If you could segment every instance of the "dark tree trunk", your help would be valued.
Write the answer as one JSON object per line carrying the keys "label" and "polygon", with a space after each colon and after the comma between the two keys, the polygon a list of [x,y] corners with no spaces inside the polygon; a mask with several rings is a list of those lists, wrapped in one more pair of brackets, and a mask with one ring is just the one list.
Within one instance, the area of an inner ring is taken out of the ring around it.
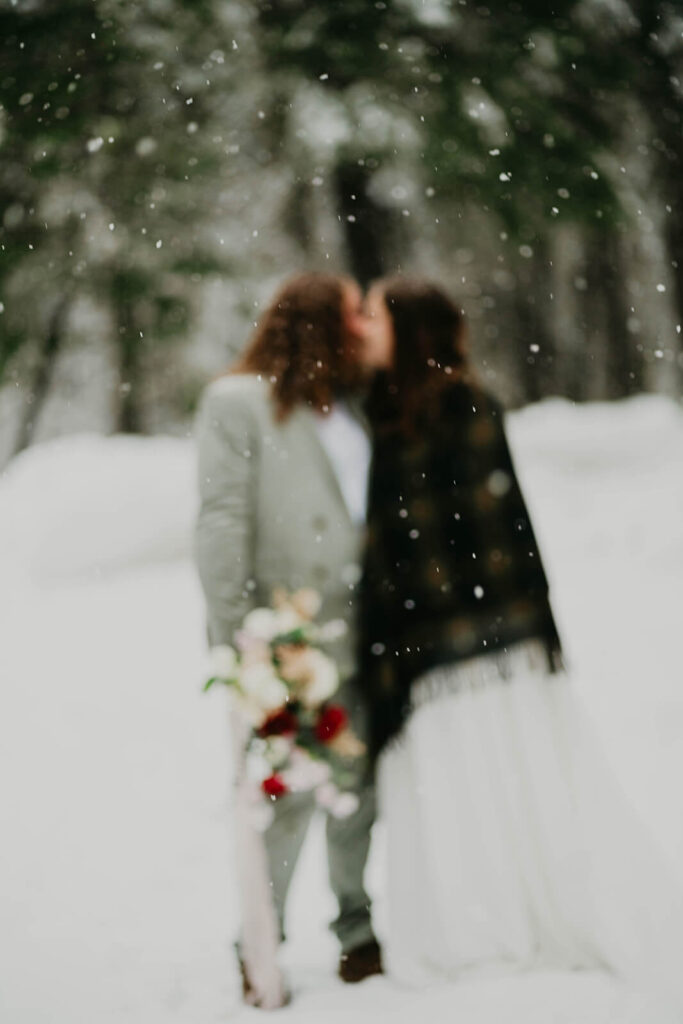
{"label": "dark tree trunk", "polygon": [[26,403],[23,409],[18,432],[14,447],[14,455],[28,447],[32,443],[40,413],[51,388],[56,362],[61,348],[65,326],[71,304],[71,292],[65,291],[57,303],[50,317],[45,335],[39,352],[35,371]]}
{"label": "dark tree trunk", "polygon": [[583,353],[578,365],[577,395],[579,401],[601,400],[605,398],[605,384],[606,364],[605,355],[606,309],[603,292],[604,278],[604,269],[602,255],[602,241],[598,234],[589,231],[586,237],[584,247],[584,263],[582,276],[585,282],[580,304],[581,314],[580,326],[583,332]]}
{"label": "dark tree trunk", "polygon": [[641,391],[644,383],[644,365],[643,360],[628,329],[628,304],[623,285],[624,270],[619,237],[615,231],[609,231],[596,240],[593,250],[597,264],[596,278],[600,283],[605,305],[605,354],[606,366],[605,383],[606,397],[612,399],[625,397]]}
{"label": "dark tree trunk", "polygon": [[120,300],[116,313],[118,328],[117,347],[119,358],[119,390],[116,426],[117,432],[133,434],[142,432],[142,420],[140,402],[140,348],[142,340],[136,326],[132,303]]}
{"label": "dark tree trunk", "polygon": [[311,231],[309,222],[311,189],[308,183],[303,180],[298,180],[293,187],[290,199],[284,211],[284,223],[287,231],[294,239],[305,253],[309,254],[311,246]]}
{"label": "dark tree trunk", "polygon": [[683,383],[683,291],[683,118],[680,111],[674,110],[671,101],[668,106],[663,96],[661,102],[650,113],[659,144],[657,148],[657,171],[662,190],[662,199],[664,206],[664,237],[673,284],[673,302],[677,324],[682,326],[678,334],[678,349],[676,353],[679,379]]}
{"label": "dark tree trunk", "polygon": [[[680,181],[676,179],[679,194],[670,203],[672,213],[667,213],[664,235],[670,260],[674,284],[674,301],[678,331],[678,351],[676,352],[678,371],[679,384],[683,385],[683,192]],[[683,158],[678,166],[683,175]]]}
{"label": "dark tree trunk", "polygon": [[640,392],[644,383],[644,362],[635,340],[628,329],[628,300],[624,286],[624,263],[619,235],[616,230],[588,231],[585,244],[585,266],[584,275],[587,283],[582,304],[585,351],[582,372],[584,384],[580,398],[593,400],[618,399]]}
{"label": "dark tree trunk", "polygon": [[517,325],[518,362],[524,402],[535,402],[553,392],[555,379],[555,364],[556,346],[549,324],[550,295],[552,290],[552,275],[548,248],[542,241],[536,240],[533,257],[520,264],[517,273],[517,286],[514,300]]}
{"label": "dark tree trunk", "polygon": [[[640,23],[640,31],[637,37],[638,55],[642,71],[639,84],[640,95],[654,128],[653,148],[656,155],[657,172],[663,191],[662,199],[665,206],[665,225],[664,234],[674,285],[674,301],[677,322],[683,330],[683,106],[678,89],[679,69],[675,53],[673,57],[658,46],[658,34],[666,20],[667,6],[655,0],[637,0],[634,6]],[[679,333],[679,342],[676,356],[679,369],[679,379],[683,377],[683,334]]]}
{"label": "dark tree trunk", "polygon": [[351,270],[362,287],[366,287],[372,280],[383,275],[388,269],[387,252],[397,233],[396,214],[392,210],[379,206],[368,194],[370,174],[366,167],[353,162],[344,162],[337,166],[335,173],[335,186],[337,198],[337,207],[344,229]]}

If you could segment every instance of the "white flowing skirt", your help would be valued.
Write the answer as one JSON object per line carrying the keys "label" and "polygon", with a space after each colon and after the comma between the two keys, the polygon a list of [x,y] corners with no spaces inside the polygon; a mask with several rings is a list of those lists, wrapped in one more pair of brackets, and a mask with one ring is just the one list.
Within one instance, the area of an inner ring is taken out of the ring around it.
{"label": "white flowing skirt", "polygon": [[388,865],[388,931],[385,950],[389,971],[402,980],[418,984],[475,968],[606,968],[638,987],[657,992],[683,1010],[683,900],[669,868],[618,787],[582,713],[572,686],[566,676],[548,676],[542,647],[533,643],[518,646],[506,657],[491,656],[432,671],[416,682],[413,692],[417,706],[400,738],[381,757],[378,775],[380,806],[386,829]]}

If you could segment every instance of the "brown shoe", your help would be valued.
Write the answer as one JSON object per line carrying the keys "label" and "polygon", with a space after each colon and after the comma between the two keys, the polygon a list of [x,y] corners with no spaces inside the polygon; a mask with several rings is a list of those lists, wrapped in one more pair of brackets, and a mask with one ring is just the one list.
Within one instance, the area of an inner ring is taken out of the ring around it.
{"label": "brown shoe", "polygon": [[383,973],[381,950],[376,940],[372,940],[341,955],[339,965],[339,976],[345,983],[357,983],[371,976]]}

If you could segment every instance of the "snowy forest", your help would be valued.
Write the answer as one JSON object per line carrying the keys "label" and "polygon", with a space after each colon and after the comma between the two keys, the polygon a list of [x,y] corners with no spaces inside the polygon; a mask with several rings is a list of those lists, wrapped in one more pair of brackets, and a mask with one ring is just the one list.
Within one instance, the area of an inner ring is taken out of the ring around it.
{"label": "snowy forest", "polygon": [[[207,617],[193,537],[211,470],[201,469],[200,394],[240,352],[282,280],[308,268],[351,274],[363,285],[398,271],[439,281],[464,309],[475,376],[504,402],[506,437],[541,551],[567,671],[542,680],[501,677],[443,697],[443,707],[464,699],[505,745],[441,720],[424,732],[424,779],[396,773],[389,793],[420,793],[410,842],[391,842],[390,813],[379,799],[365,883],[381,948],[392,947],[392,914],[424,901],[420,884],[446,865],[438,921],[419,929],[445,957],[465,939],[494,935],[496,957],[435,974],[417,986],[393,968],[346,985],[339,943],[328,926],[339,909],[330,884],[325,815],[314,811],[291,886],[280,963],[293,1001],[275,1018],[289,1024],[414,1024],[682,1024],[683,818],[683,701],[680,642],[683,595],[683,0],[0,0],[0,681],[0,1021],[10,1024],[196,1024],[255,1021],[236,956],[246,891],[235,851],[245,833],[235,813],[236,744],[226,686],[207,688]],[[342,484],[349,465],[363,475],[353,432],[331,449],[313,415],[324,463],[287,478],[275,500],[239,470],[216,502],[239,522],[242,487],[266,496],[247,516],[259,543],[266,510],[284,530],[261,555],[274,574],[315,572],[331,553],[341,568],[330,582],[346,615],[357,572]],[[559,829],[563,771],[545,770],[565,758],[582,769],[572,808],[621,807],[630,830],[595,812],[589,829]],[[526,959],[498,937],[498,925],[532,890],[549,894],[528,936],[541,938]],[[567,921],[587,907],[589,957],[549,956],[566,897]],[[600,942],[654,965],[669,989],[612,970]],[[495,470],[474,521],[488,539],[490,501],[507,493],[511,477]],[[424,851],[396,900],[391,854],[419,847]],[[462,876],[432,821],[439,817],[473,854]],[[226,430],[224,446],[271,483],[272,467]],[[584,746],[566,726],[575,698],[597,741]],[[541,826],[547,826],[554,871],[534,866]],[[467,880],[484,878],[494,911],[487,916]],[[546,703],[512,704],[533,685]],[[461,890],[474,917],[448,910]],[[457,551],[479,572],[477,555],[464,540]],[[566,865],[571,886],[552,886],[555,869]],[[488,799],[487,792],[523,794],[521,802]],[[396,523],[411,527],[401,491]],[[228,533],[216,550],[240,552]],[[413,550],[440,534],[431,524]],[[609,778],[618,799],[603,804]],[[474,661],[499,664],[495,650]]]}
{"label": "snowy forest", "polygon": [[351,271],[362,284],[396,268],[432,276],[447,286],[467,311],[472,354],[482,375],[512,408],[555,394],[576,401],[613,399],[644,391],[678,396],[683,369],[683,131],[683,6],[679,0],[486,0],[344,0],[343,4],[310,0],[148,0],[4,0],[0,5],[0,462],[40,439],[76,432],[187,433],[201,387],[240,350],[264,301],[284,276],[309,266]]}

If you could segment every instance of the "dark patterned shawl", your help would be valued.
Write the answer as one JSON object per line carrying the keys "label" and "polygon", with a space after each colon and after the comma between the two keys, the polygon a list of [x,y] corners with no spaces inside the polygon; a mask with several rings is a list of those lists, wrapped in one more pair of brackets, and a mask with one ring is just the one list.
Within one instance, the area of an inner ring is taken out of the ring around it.
{"label": "dark patterned shawl", "polygon": [[361,598],[359,682],[370,709],[372,754],[376,755],[400,730],[411,709],[411,683],[430,668],[500,651],[520,641],[537,638],[546,644],[550,672],[562,665],[560,643],[548,598],[548,586],[529,515],[517,480],[504,431],[502,407],[486,392],[463,383],[454,385],[439,400],[442,404],[438,420],[415,439],[404,440],[374,423],[374,452],[369,491],[368,533]]}

